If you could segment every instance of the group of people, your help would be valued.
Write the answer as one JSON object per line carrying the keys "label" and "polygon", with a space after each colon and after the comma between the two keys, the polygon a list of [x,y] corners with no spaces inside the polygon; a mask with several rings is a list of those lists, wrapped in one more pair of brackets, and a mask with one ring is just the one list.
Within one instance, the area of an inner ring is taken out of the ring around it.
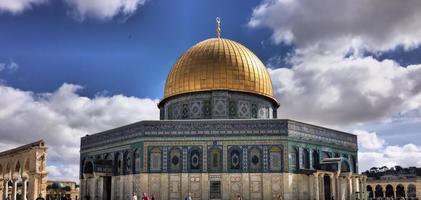
{"label": "group of people", "polygon": [[[137,193],[134,192],[132,197],[131,200],[158,200],[155,194],[150,198],[147,193],[143,193],[142,198],[140,199],[138,199]],[[190,193],[183,199],[186,200],[192,200],[191,193]]]}
{"label": "group of people", "polygon": [[[138,199],[137,194],[134,192],[132,197],[131,200],[157,200],[157,198],[155,194],[151,196],[153,197],[151,198],[150,199],[147,193],[143,193],[143,195],[141,199]],[[190,192],[184,199],[185,200],[192,200],[192,197]],[[243,200],[241,196],[241,194],[240,196],[239,194],[235,196],[235,200]],[[278,197],[278,200],[282,200],[282,198],[280,194]]]}
{"label": "group of people", "polygon": [[138,199],[137,193],[134,192],[132,197],[131,200],[157,200],[156,196],[155,195],[155,194],[150,198],[147,193],[143,193],[142,198],[140,199]]}

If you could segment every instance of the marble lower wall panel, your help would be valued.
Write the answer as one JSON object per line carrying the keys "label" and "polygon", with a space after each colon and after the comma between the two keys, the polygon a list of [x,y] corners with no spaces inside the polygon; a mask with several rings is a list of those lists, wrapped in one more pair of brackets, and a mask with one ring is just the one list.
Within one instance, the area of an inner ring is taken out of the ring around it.
{"label": "marble lower wall panel", "polygon": [[[151,196],[154,195],[159,199],[167,199],[174,200],[182,199],[190,193],[195,200],[201,200],[210,199],[211,195],[219,192],[221,199],[234,199],[236,195],[241,195],[243,199],[258,200],[276,199],[281,196],[285,199],[309,199],[311,186],[309,176],[305,175],[286,173],[155,173],[151,174],[143,174],[120,176],[115,176],[111,178],[111,199],[116,200],[130,200],[131,193],[135,192],[140,196],[145,192]],[[85,180],[81,180],[81,187],[86,189],[81,189],[82,197],[91,196],[91,199],[97,197],[102,197],[105,193],[102,188],[107,188],[102,181],[102,177]]]}

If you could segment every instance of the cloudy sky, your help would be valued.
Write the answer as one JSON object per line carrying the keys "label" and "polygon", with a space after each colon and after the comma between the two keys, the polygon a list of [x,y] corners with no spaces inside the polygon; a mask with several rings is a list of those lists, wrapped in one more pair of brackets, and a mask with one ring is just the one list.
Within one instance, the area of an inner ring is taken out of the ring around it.
{"label": "cloudy sky", "polygon": [[392,0],[282,0],[274,1],[266,0],[234,1],[214,0],[203,1],[183,0],[176,1],[148,0],[0,0],[0,151],[43,138],[49,146],[48,165],[50,179],[78,180],[79,141],[81,136],[145,119],[158,119],[159,114],[156,105],[162,96],[165,78],[176,59],[193,44],[215,35],[215,16],[222,17],[222,36],[240,42],[256,53],[267,66],[272,77],[276,96],[281,105],[278,111],[280,118],[289,118],[343,130],[359,136],[359,161],[360,171],[376,166],[388,165],[421,166],[421,37],[421,0],[396,1]]}

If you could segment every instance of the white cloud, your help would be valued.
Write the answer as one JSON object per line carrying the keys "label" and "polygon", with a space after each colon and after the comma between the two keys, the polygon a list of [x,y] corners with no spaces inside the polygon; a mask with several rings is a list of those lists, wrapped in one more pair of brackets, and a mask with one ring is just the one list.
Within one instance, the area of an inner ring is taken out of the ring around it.
{"label": "white cloud", "polygon": [[24,10],[31,9],[34,5],[38,5],[47,2],[47,0],[1,0],[0,3],[0,13],[2,12],[6,12],[14,14],[19,14],[23,12]]}
{"label": "white cloud", "polygon": [[359,168],[361,172],[365,171],[373,167],[380,167],[384,166],[391,167],[398,165],[403,166],[401,167],[419,166],[421,165],[421,147],[411,143],[409,143],[402,145],[387,145],[384,139],[378,136],[376,132],[369,132],[365,130],[355,130],[352,132],[358,136],[359,150]]}
{"label": "white cloud", "polygon": [[363,130],[354,130],[353,133],[354,134],[358,136],[358,140],[359,146],[367,150],[374,150],[381,149],[383,146],[385,142],[384,140],[377,136],[378,135],[374,132],[370,132]]}
{"label": "white cloud", "polygon": [[79,165],[75,164],[71,164],[69,165],[51,165],[47,166],[48,176],[49,176],[49,180],[64,181],[74,181],[79,182],[77,181],[79,178]]}
{"label": "white cloud", "polygon": [[334,56],[312,56],[295,58],[295,65],[291,68],[282,68],[270,70],[277,98],[281,105],[277,114],[282,118],[290,118],[328,125],[351,125],[357,123],[364,123],[381,120],[386,120],[397,114],[402,115],[421,109],[421,65],[415,65],[404,68],[395,62],[390,60],[379,61],[371,57],[356,57],[342,58]]}
{"label": "white cloud", "polygon": [[417,166],[421,166],[421,147],[410,143],[402,146],[388,146],[383,149],[376,151],[359,152],[359,163],[360,171],[364,171],[369,169],[372,167],[378,167],[385,166],[392,167],[398,165],[404,167]]}
{"label": "white cloud", "polygon": [[[25,91],[2,85],[0,85],[0,125],[0,135],[2,146],[11,147],[12,145],[29,143],[40,139],[44,139],[49,147],[48,160],[50,169],[54,169],[52,165],[57,166],[60,173],[68,169],[58,166],[77,166],[79,161],[79,149],[80,137],[141,120],[150,119],[159,119],[159,111],[157,107],[158,100],[143,98],[129,97],[121,95],[107,96],[98,96],[94,98],[89,98],[78,95],[77,91],[81,89],[81,86],[70,84],[63,84],[58,90],[51,93],[45,93],[39,94]],[[62,174],[61,178],[58,174],[51,173],[49,178],[56,179],[63,179],[67,174]]]}
{"label": "white cloud", "polygon": [[4,71],[8,70],[6,71],[12,72],[17,71],[19,67],[19,65],[13,61],[8,62],[10,63],[0,63],[0,72]]}
{"label": "white cloud", "polygon": [[82,21],[87,18],[90,18],[102,20],[108,20],[113,18],[116,16],[120,16],[127,17],[131,15],[136,11],[138,7],[143,5],[146,0],[106,0],[108,1],[100,0],[65,0],[72,8],[72,15],[78,19]]}
{"label": "white cloud", "polygon": [[351,1],[345,0],[266,0],[259,6],[254,9],[252,16],[249,22],[249,27],[268,27],[273,31],[272,38],[275,43],[293,43],[297,46],[299,50],[307,51],[311,49],[323,54],[342,53],[353,50],[357,53],[362,50],[366,50],[374,52],[391,50],[400,45],[406,48],[413,48],[419,45],[421,41],[421,1],[417,0],[398,1],[388,0],[355,0]]}

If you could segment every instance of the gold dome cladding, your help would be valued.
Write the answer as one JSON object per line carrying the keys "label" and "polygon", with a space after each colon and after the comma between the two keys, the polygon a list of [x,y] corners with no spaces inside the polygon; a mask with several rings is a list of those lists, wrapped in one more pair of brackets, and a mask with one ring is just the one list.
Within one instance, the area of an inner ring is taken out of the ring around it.
{"label": "gold dome cladding", "polygon": [[240,44],[231,40],[220,38],[212,38],[203,41],[193,46],[179,58],[172,68],[166,80],[164,92],[164,99],[173,96],[181,94],[201,91],[222,90],[246,92],[265,96],[277,101],[273,98],[272,85],[270,77],[266,68],[257,56],[247,48]]}

